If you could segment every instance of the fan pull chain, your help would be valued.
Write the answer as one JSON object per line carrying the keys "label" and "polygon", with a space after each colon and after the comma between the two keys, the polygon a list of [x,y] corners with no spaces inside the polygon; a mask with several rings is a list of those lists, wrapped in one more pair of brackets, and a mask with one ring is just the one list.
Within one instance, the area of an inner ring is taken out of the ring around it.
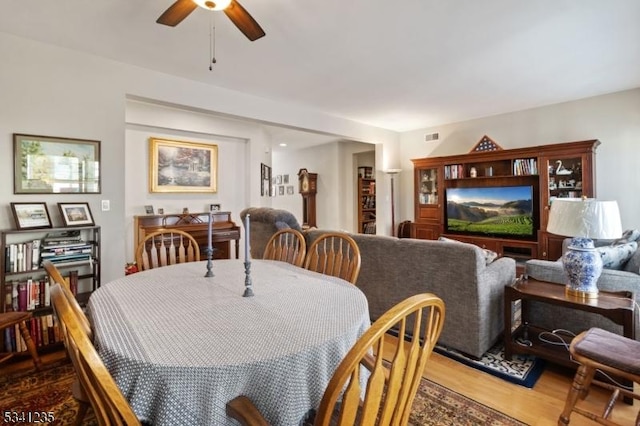
{"label": "fan pull chain", "polygon": [[211,13],[210,20],[210,55],[211,61],[209,66],[209,70],[212,71],[213,69],[213,64],[217,63],[215,56],[215,18],[213,13]]}

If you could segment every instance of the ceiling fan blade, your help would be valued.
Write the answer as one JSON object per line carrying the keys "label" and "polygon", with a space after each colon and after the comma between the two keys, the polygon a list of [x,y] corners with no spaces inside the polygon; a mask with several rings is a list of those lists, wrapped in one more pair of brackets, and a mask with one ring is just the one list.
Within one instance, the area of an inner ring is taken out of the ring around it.
{"label": "ceiling fan blade", "polygon": [[158,18],[156,22],[160,24],[171,26],[175,26],[183,20],[194,10],[198,7],[196,3],[191,0],[177,0]]}
{"label": "ceiling fan blade", "polygon": [[265,33],[258,23],[254,19],[246,10],[243,6],[235,0],[232,0],[230,5],[224,9],[224,12],[236,26],[249,40],[254,41],[266,35]]}

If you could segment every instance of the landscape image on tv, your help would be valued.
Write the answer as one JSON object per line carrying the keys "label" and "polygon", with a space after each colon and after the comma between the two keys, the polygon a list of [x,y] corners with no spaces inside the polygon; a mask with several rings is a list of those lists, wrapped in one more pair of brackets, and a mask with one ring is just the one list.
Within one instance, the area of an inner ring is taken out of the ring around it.
{"label": "landscape image on tv", "polygon": [[482,234],[518,237],[532,237],[534,233],[532,186],[511,186],[505,187],[451,188],[446,190],[447,214],[447,232]]}

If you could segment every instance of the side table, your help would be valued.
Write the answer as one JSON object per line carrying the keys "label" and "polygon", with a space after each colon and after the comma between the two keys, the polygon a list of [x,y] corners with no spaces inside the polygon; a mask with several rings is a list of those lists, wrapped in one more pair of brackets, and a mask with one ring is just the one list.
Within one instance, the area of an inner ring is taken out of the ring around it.
{"label": "side table", "polygon": [[[536,355],[553,362],[568,366],[576,365],[569,359],[569,353],[564,347],[547,343],[539,339],[539,334],[548,330],[540,328],[535,326],[535,318],[529,318],[528,311],[528,301],[533,300],[554,305],[564,306],[573,309],[599,314],[623,326],[623,336],[635,339],[634,306],[631,292],[626,291],[616,292],[600,291],[598,299],[585,299],[566,295],[564,285],[531,279],[519,279],[513,285],[505,287],[504,304],[504,313],[505,331],[504,335],[505,359],[510,360],[513,353]],[[513,302],[521,299],[521,323],[513,329]],[[557,334],[558,338],[563,337],[567,345],[571,343],[571,336]],[[531,345],[517,343],[518,338],[529,341]]]}
{"label": "side table", "polygon": [[[554,333],[555,344],[544,341],[552,339],[541,339],[541,333],[551,332],[535,325],[535,318],[529,318],[528,301],[535,301],[593,313],[601,315],[622,326],[624,337],[635,339],[634,303],[632,293],[628,291],[613,292],[599,291],[599,297],[594,299],[587,299],[566,295],[564,285],[531,279],[519,278],[513,285],[505,287],[504,300],[504,356],[506,360],[511,360],[513,354],[530,354],[567,367],[577,368],[577,364],[570,359],[568,348],[573,336],[563,333]],[[514,302],[521,300],[521,318],[519,324],[514,324]],[[563,324],[558,324],[559,329]]]}

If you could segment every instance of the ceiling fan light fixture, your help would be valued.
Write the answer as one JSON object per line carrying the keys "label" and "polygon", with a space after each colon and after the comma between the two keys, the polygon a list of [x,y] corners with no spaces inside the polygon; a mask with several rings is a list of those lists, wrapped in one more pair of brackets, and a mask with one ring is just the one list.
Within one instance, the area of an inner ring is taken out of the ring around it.
{"label": "ceiling fan light fixture", "polygon": [[193,0],[194,3],[203,8],[209,10],[223,10],[231,4],[231,0],[220,0],[216,1],[208,0]]}

